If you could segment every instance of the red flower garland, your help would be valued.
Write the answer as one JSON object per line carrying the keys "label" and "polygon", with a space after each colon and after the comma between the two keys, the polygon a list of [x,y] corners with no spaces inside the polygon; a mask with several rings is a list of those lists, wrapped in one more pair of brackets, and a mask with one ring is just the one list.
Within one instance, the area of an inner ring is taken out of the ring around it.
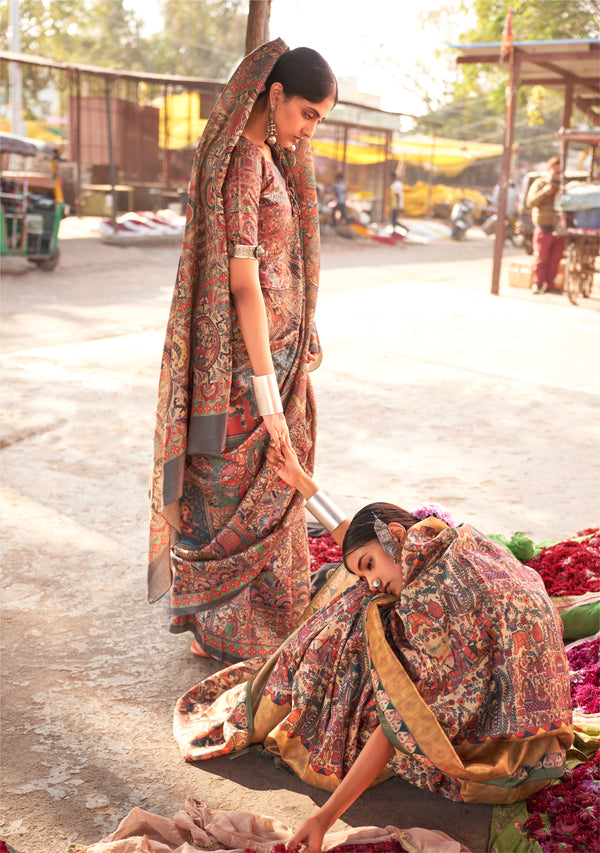
{"label": "red flower garland", "polygon": [[592,534],[583,542],[568,540],[543,549],[541,554],[526,563],[540,574],[549,595],[554,596],[580,595],[586,592],[600,592],[600,533],[597,527],[586,531],[582,531],[580,535]]}

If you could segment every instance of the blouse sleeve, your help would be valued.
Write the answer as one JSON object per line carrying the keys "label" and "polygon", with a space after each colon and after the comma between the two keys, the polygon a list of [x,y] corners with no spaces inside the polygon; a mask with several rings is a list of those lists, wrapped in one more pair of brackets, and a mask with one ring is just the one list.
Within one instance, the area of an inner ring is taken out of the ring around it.
{"label": "blouse sleeve", "polygon": [[262,165],[259,152],[254,152],[235,146],[223,186],[223,196],[227,233],[228,256],[233,256],[233,246],[238,245],[256,246],[258,242],[258,220],[262,181]]}

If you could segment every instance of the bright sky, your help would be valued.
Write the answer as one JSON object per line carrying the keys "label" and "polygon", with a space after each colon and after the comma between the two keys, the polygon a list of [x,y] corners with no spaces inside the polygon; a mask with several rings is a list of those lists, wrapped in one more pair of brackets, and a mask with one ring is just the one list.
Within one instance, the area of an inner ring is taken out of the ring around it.
{"label": "bright sky", "polygon": [[[381,95],[381,108],[392,111],[420,114],[425,110],[422,101],[404,87],[405,75],[415,75],[415,63],[420,61],[439,82],[433,85],[433,96],[441,94],[442,79],[451,51],[445,51],[445,59],[436,59],[435,50],[444,50],[445,45],[458,42],[460,34],[470,27],[469,19],[457,11],[458,0],[417,0],[413,3],[403,0],[271,0],[270,37],[281,36],[290,47],[309,46],[319,51],[327,60],[338,77],[357,77],[359,91]],[[127,0],[127,4],[146,22],[148,31],[159,29],[161,24],[159,0]],[[445,23],[440,31],[430,26],[424,28],[419,18],[427,11],[445,9]]]}

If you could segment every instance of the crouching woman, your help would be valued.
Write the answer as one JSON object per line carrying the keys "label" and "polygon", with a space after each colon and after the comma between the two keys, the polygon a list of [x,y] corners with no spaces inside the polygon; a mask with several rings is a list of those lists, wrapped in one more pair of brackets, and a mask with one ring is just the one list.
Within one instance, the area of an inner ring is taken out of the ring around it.
{"label": "crouching woman", "polygon": [[334,792],[327,802],[298,829],[289,846],[303,842],[310,853],[319,852],[324,833],[366,788],[396,774],[417,786],[458,801],[489,803],[513,802],[525,798],[562,774],[566,750],[573,740],[568,668],[560,620],[536,572],[520,564],[514,557],[466,523],[452,528],[434,516],[420,521],[394,504],[378,503],[366,506],[349,522],[300,468],[293,451],[284,445],[280,453],[270,450],[270,459],[284,481],[303,495],[309,508],[342,546],[344,562],[312,601],[296,630],[272,657],[243,662],[206,679],[179,700],[175,714],[175,734],[186,760],[208,758],[259,743],[282,758],[305,782]]}

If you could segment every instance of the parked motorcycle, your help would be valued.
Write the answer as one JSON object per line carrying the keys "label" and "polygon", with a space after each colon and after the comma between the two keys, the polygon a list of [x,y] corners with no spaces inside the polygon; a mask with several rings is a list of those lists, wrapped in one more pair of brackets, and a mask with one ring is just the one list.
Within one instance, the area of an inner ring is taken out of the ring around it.
{"label": "parked motorcycle", "polygon": [[[518,216],[510,217],[506,215],[505,226],[505,240],[510,242],[516,247],[523,247],[524,243],[524,237],[521,226],[521,222]],[[497,220],[498,218],[496,213],[492,213],[485,221],[482,226],[482,230],[488,235],[495,235]]]}
{"label": "parked motorcycle", "polygon": [[454,204],[451,211],[450,220],[451,234],[450,232],[451,239],[458,240],[464,238],[467,231],[473,224],[473,203],[468,199],[464,198]]}

